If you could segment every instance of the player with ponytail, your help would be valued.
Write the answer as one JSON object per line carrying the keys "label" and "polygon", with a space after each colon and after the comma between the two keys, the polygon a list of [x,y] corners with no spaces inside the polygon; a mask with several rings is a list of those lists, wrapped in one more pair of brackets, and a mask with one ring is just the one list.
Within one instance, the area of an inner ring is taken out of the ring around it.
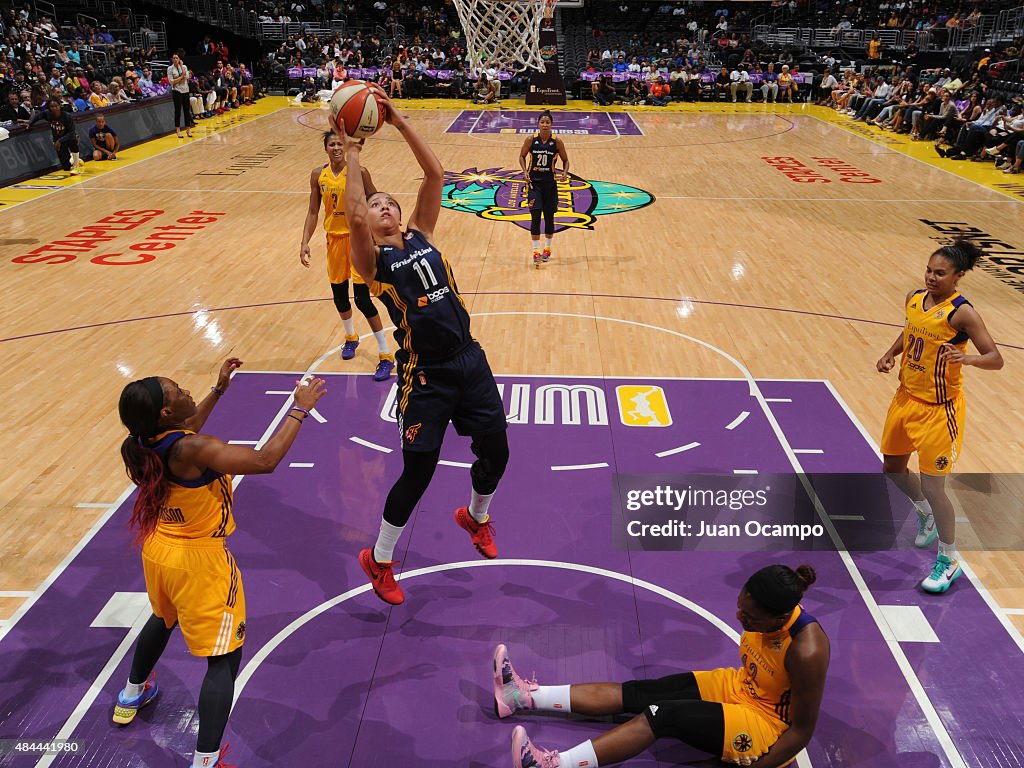
{"label": "player with ponytail", "polygon": [[[973,242],[961,238],[933,252],[925,270],[925,287],[908,293],[904,303],[906,326],[876,365],[878,372],[887,373],[896,366],[896,356],[900,354],[899,385],[886,417],[881,445],[884,471],[913,502],[918,515],[917,548],[927,548],[938,537],[938,555],[929,575],[921,583],[922,590],[943,594],[962,573],[955,542],[956,520],[954,509],[945,491],[945,479],[961,453],[965,419],[965,398],[962,390],[963,366],[973,366],[987,371],[1003,368],[1002,357],[976,309],[958,291],[959,280],[985,255]],[[918,453],[919,475],[910,474],[908,466],[912,453]],[[979,354],[967,355],[967,342],[972,341]]]}
{"label": "player with ponytail", "polygon": [[598,716],[632,713],[634,718],[602,735],[563,752],[547,751],[534,746],[521,725],[512,732],[512,761],[515,768],[592,768],[623,762],[645,750],[659,738],[676,738],[699,750],[720,756],[724,762],[770,768],[789,764],[810,741],[818,717],[829,660],[829,641],[816,619],[799,606],[805,592],[816,580],[815,570],[806,564],[793,569],[778,563],[761,569],[748,578],[737,600],[737,619],[744,631],[740,643],[741,667],[683,673],[655,680],[546,686],[521,679],[512,667],[505,645],[498,645],[493,660],[495,704],[500,718],[525,710],[569,712]]}
{"label": "player with ponytail", "polygon": [[121,452],[128,475],[138,488],[130,523],[141,550],[146,586],[153,613],[140,632],[126,686],[118,694],[112,720],[119,725],[131,724],[140,708],[152,702],[159,690],[151,675],[176,625],[180,627],[191,654],[207,658],[208,668],[198,699],[199,727],[193,766],[216,768],[227,751],[220,744],[230,711],[246,630],[244,593],[240,571],[225,542],[234,529],[232,475],[269,473],[278,465],[294,441],[305,418],[325,391],[323,380],[314,379],[296,388],[294,404],[274,436],[260,449],[228,444],[214,437],[199,433],[214,407],[230,385],[232,373],[243,361],[232,357],[222,365],[217,384],[198,405],[174,380],[152,376],[127,384],[120,395],[119,414],[129,434],[122,443]]}

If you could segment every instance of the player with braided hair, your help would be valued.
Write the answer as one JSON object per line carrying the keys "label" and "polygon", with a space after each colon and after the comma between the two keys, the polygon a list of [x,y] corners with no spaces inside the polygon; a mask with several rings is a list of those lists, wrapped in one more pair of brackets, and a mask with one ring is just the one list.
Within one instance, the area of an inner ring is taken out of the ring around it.
{"label": "player with braided hair", "polygon": [[127,683],[117,696],[112,722],[126,726],[134,720],[139,709],[153,702],[159,690],[151,674],[175,627],[180,627],[190,652],[209,661],[198,700],[199,726],[192,768],[216,768],[228,749],[221,742],[231,708],[246,630],[244,589],[239,569],[225,542],[234,530],[232,475],[271,473],[293,444],[302,423],[326,389],[322,380],[315,378],[297,388],[293,405],[277,431],[261,449],[228,444],[210,435],[198,434],[242,361],[231,357],[221,367],[218,383],[199,404],[172,379],[152,376],[127,384],[120,395],[119,414],[129,432],[120,449],[128,475],[138,488],[130,523],[141,546],[142,561],[152,614],[139,634]]}
{"label": "player with braided hair", "polygon": [[[962,387],[962,367],[968,365],[987,370],[999,370],[1004,362],[980,315],[957,288],[962,277],[985,255],[978,246],[962,238],[933,252],[925,269],[925,288],[908,292],[905,301],[906,326],[876,365],[878,372],[887,373],[894,368],[900,353],[899,385],[886,417],[881,447],[884,458],[883,471],[913,500],[920,521],[915,546],[925,549],[938,537],[938,556],[930,574],[920,584],[927,592],[944,593],[962,573],[955,544],[955,511],[945,492],[945,480],[962,449],[965,403]],[[910,455],[917,452],[919,461],[919,477],[908,471]],[[980,354],[968,355],[965,350],[970,339]]]}
{"label": "player with braided hair", "polygon": [[651,746],[659,738],[676,738],[699,750],[720,756],[725,762],[771,768],[789,764],[810,740],[818,717],[829,660],[829,641],[816,619],[798,605],[806,590],[816,579],[815,570],[806,564],[794,569],[778,563],[761,569],[748,578],[738,598],[736,616],[744,631],[740,643],[741,667],[684,673],[655,680],[546,686],[521,679],[512,667],[505,645],[497,646],[493,662],[495,704],[499,718],[524,710],[570,712],[591,715],[636,714],[634,718],[597,738],[560,753],[537,748],[520,725],[512,732],[512,755],[514,768],[595,768],[625,761]]}

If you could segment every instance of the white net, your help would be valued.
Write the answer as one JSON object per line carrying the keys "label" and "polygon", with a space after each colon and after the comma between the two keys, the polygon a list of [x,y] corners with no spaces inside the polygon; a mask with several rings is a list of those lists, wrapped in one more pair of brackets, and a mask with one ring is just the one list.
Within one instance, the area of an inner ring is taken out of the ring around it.
{"label": "white net", "polygon": [[539,40],[540,26],[548,5],[547,0],[455,0],[459,17],[466,34],[467,69],[474,75],[491,67],[514,71],[526,68],[543,69],[544,62],[541,56]]}

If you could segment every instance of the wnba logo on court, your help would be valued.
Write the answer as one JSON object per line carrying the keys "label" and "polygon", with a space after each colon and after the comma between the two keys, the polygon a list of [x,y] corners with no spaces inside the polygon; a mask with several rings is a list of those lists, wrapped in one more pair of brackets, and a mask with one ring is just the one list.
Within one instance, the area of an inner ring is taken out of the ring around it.
{"label": "wnba logo on court", "polygon": [[655,385],[622,385],[615,388],[620,414],[620,419],[624,426],[643,427],[667,427],[672,425],[672,419],[664,389]]}
{"label": "wnba logo on court", "polygon": [[[474,213],[481,218],[496,221],[508,221],[528,230],[530,226],[530,216],[526,185],[521,171],[496,168],[481,170],[474,168],[458,172],[445,172],[442,205],[449,209]],[[651,193],[637,188],[606,181],[589,181],[571,174],[567,182],[558,182],[558,206],[555,216],[555,233],[569,228],[593,229],[597,217],[636,210],[651,204],[655,199]]]}

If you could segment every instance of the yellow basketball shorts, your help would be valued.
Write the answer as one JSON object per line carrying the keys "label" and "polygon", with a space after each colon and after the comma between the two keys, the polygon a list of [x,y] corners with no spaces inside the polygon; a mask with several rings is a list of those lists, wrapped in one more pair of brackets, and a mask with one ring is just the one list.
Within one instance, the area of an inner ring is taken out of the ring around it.
{"label": "yellow basketball shorts", "polygon": [[202,657],[217,656],[232,652],[243,644],[246,630],[245,598],[241,575],[235,560],[224,544],[223,539],[200,539],[176,540],[167,536],[153,535],[145,542],[142,555],[146,586],[153,613],[162,619],[168,628],[178,622],[189,650],[193,655]]}
{"label": "yellow basketball shorts", "polygon": [[694,672],[702,701],[722,703],[725,724],[722,760],[728,762],[762,757],[789,727],[781,720],[773,717],[737,697],[734,686],[734,677],[740,670],[728,668],[722,668],[711,671],[698,671]]}
{"label": "yellow basketball shorts", "polygon": [[927,403],[912,396],[901,386],[894,397],[887,414],[881,445],[882,454],[897,456],[918,453],[920,472],[931,475],[948,475],[961,452],[965,417],[965,398],[961,391],[954,399],[938,404]]}
{"label": "yellow basketball shorts", "polygon": [[351,265],[350,250],[350,238],[348,234],[327,234],[327,260],[329,281],[334,284],[339,284],[350,279],[355,283],[363,283],[363,280]]}

